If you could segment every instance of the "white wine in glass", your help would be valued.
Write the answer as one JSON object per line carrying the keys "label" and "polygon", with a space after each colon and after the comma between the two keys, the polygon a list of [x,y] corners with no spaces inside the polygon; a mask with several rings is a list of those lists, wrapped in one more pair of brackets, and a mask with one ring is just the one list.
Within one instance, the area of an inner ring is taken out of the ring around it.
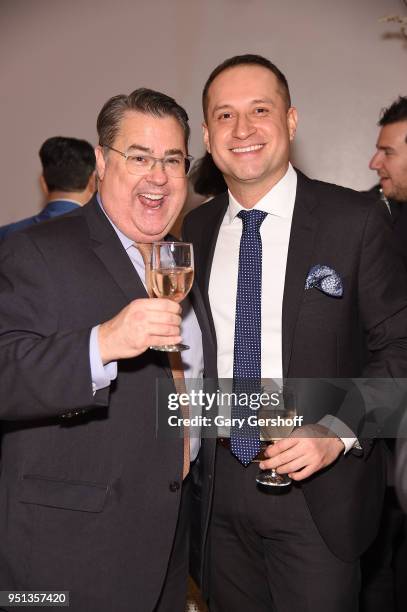
{"label": "white wine in glass", "polygon": [[[156,297],[167,298],[180,303],[186,296],[192,287],[194,276],[193,248],[191,243],[161,241],[153,243],[152,249],[151,272],[152,288]],[[152,346],[152,349],[169,352],[183,351],[190,347],[183,344],[176,344],[174,345]]]}
{"label": "white wine in glass", "polygon": [[188,293],[192,286],[194,276],[194,272],[192,268],[173,267],[175,268],[164,268],[154,271],[152,275],[153,279],[153,290],[156,296],[168,298],[177,302],[182,301]]}
{"label": "white wine in glass", "polygon": [[[294,394],[290,391],[285,391],[283,395],[284,397],[284,406],[279,409],[263,409],[258,411],[258,417],[265,420],[265,424],[260,426],[260,439],[263,447],[273,443],[289,436],[294,428],[296,412]],[[256,482],[262,485],[278,487],[291,485],[292,479],[286,474],[278,474],[275,469],[267,469],[265,470],[260,470],[256,478]]]}

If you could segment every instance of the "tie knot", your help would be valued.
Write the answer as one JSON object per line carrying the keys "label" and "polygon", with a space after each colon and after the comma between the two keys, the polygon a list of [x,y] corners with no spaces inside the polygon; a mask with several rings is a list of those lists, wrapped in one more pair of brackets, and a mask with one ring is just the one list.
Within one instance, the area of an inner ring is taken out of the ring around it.
{"label": "tie knot", "polygon": [[152,244],[150,243],[135,243],[136,248],[139,250],[142,256],[145,266],[149,265],[151,262]]}
{"label": "tie knot", "polygon": [[262,223],[267,215],[267,213],[260,210],[255,209],[253,210],[243,210],[239,212],[237,216],[242,219],[243,227],[243,232],[258,232]]}

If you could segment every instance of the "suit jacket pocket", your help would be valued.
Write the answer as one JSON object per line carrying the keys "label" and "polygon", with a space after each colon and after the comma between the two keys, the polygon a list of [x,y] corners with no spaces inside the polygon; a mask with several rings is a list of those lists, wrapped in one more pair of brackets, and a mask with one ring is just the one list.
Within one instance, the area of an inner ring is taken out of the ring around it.
{"label": "suit jacket pocket", "polygon": [[27,474],[22,477],[18,499],[22,503],[39,505],[85,512],[101,512],[104,507],[109,487],[106,485],[86,482],[74,481],[58,480],[36,475]]}
{"label": "suit jacket pocket", "polygon": [[333,302],[341,302],[343,299],[343,297],[338,297],[327,294],[320,290],[316,288],[310,288],[312,289],[305,290],[303,298],[303,304],[310,304],[316,302],[322,302],[326,301]]}

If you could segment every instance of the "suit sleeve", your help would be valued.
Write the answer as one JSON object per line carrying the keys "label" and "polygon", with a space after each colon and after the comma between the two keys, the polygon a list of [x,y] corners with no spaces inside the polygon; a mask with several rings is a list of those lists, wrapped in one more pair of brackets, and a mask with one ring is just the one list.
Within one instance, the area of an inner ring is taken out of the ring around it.
{"label": "suit sleeve", "polygon": [[62,314],[56,298],[58,291],[73,291],[63,285],[63,279],[57,284],[52,280],[47,262],[28,234],[18,233],[2,244],[0,251],[0,370],[1,374],[0,397],[0,420],[27,420],[79,414],[97,406],[107,404],[107,393],[98,393],[93,397],[89,358],[89,344],[90,328],[78,329],[64,329]]}
{"label": "suit sleeve", "polygon": [[399,437],[396,446],[396,475],[395,473],[396,488],[400,503],[405,512],[407,513],[407,415],[405,415],[403,419],[398,433]]}
{"label": "suit sleeve", "polygon": [[359,274],[359,305],[365,329],[370,356],[363,374],[370,377],[407,377],[407,273],[400,258],[394,250],[391,229],[388,222],[383,222],[384,211],[378,209],[377,205],[373,205],[368,218],[361,252]]}
{"label": "suit sleeve", "polygon": [[394,436],[400,406],[406,397],[407,363],[407,273],[400,258],[394,249],[391,228],[385,211],[373,202],[367,218],[359,258],[358,285],[359,311],[365,332],[368,355],[362,376],[368,378],[365,382],[358,380],[359,393],[348,395],[337,416],[347,423],[359,435],[369,437]]}

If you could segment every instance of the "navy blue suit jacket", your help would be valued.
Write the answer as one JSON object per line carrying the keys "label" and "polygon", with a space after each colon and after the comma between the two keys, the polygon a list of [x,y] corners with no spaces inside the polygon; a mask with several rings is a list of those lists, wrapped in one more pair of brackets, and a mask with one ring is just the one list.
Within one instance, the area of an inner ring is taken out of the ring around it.
{"label": "navy blue suit jacket", "polygon": [[13,223],[0,227],[0,240],[1,240],[14,231],[18,231],[60,215],[65,214],[79,208],[78,204],[72,201],[64,200],[54,200],[47,204],[45,208],[38,214]]}

